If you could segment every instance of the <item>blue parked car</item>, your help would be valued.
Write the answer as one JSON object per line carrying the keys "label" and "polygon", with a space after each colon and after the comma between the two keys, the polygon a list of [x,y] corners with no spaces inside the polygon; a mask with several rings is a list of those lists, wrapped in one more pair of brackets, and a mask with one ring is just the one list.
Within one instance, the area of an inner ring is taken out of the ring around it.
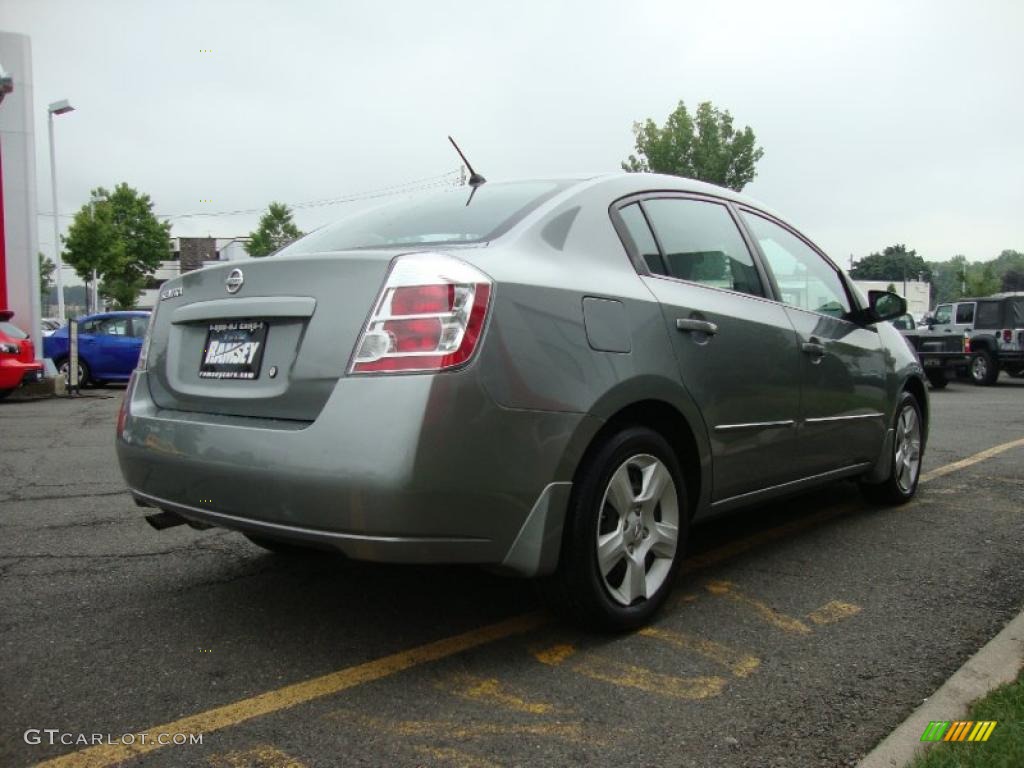
{"label": "blue parked car", "polygon": [[[151,313],[147,311],[116,311],[81,317],[74,321],[78,324],[79,385],[84,386],[90,383],[99,384],[115,381],[127,381],[136,367]],[[69,364],[69,326],[64,326],[43,340],[44,356],[51,359],[62,374],[67,376]]]}

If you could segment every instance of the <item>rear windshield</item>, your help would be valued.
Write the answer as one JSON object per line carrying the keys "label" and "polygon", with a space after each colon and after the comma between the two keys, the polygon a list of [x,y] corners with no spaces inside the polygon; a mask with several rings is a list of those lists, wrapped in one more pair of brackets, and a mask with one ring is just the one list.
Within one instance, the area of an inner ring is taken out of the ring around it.
{"label": "rear windshield", "polygon": [[19,328],[8,322],[0,322],[0,333],[2,333],[13,339],[25,339],[29,336]]}
{"label": "rear windshield", "polygon": [[1017,329],[1024,328],[1024,298],[1017,298],[1009,300],[1007,308],[1007,321],[1008,326]]}
{"label": "rear windshield", "polygon": [[472,188],[464,187],[394,203],[352,216],[316,231],[283,249],[278,255],[285,256],[364,248],[382,248],[432,244],[451,244],[486,242],[498,237],[551,197],[571,183],[564,181],[530,181],[526,182],[486,183],[477,188],[471,199]]}

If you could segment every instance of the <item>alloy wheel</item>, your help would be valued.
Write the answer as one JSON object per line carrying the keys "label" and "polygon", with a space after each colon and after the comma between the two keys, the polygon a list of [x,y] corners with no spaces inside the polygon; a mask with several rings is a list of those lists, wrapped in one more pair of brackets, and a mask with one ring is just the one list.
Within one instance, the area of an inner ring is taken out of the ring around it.
{"label": "alloy wheel", "polygon": [[913,489],[916,483],[920,469],[921,457],[921,425],[916,409],[910,405],[905,405],[900,414],[896,429],[894,469],[897,484],[902,492],[909,494]]}
{"label": "alloy wheel", "polygon": [[627,606],[650,597],[663,585],[672,568],[679,540],[679,506],[676,486],[670,471],[663,462],[650,454],[638,454],[624,461],[612,475],[601,501],[596,539],[597,565],[604,587],[616,602]]}

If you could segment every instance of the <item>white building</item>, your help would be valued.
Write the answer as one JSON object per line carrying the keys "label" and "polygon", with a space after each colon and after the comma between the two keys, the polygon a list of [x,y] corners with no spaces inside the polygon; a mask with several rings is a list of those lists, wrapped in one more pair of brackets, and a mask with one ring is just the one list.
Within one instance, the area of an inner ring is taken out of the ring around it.
{"label": "white building", "polygon": [[177,277],[185,272],[222,262],[249,258],[245,248],[248,238],[197,238],[180,237],[171,239],[171,258],[163,261],[151,277],[136,303],[136,307],[143,309],[152,309],[158,300],[160,288],[166,281]]}
{"label": "white building", "polygon": [[930,310],[930,283],[926,281],[910,280],[886,281],[854,280],[855,284],[867,295],[868,290],[874,290],[887,291],[891,285],[898,294],[907,301],[908,311],[914,318],[919,318]]}

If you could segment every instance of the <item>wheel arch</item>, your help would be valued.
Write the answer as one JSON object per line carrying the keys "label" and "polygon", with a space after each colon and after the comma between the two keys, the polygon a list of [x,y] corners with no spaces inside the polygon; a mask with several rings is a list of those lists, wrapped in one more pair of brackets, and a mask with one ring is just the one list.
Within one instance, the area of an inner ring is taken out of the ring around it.
{"label": "wheel arch", "polygon": [[705,425],[695,405],[676,384],[657,377],[643,377],[651,380],[640,382],[634,381],[613,390],[600,400],[590,411],[599,420],[588,420],[591,426],[584,434],[577,433],[565,455],[558,475],[576,480],[579,469],[608,436],[630,425],[645,426],[662,435],[676,451],[687,487],[687,500],[691,519],[708,507],[712,484],[712,467]]}

